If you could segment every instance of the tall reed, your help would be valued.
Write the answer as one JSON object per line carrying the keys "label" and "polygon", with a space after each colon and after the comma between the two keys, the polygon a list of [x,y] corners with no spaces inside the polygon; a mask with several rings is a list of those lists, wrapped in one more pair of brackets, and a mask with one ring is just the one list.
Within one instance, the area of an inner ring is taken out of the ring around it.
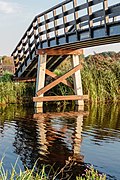
{"label": "tall reed", "polygon": [[11,74],[7,73],[5,73],[0,79],[0,104],[6,104],[19,103],[23,103],[28,102],[28,103],[32,102],[32,97],[34,96],[35,92],[35,87],[34,83],[28,83],[30,84],[24,83],[13,82],[11,79]]}
{"label": "tall reed", "polygon": [[[108,52],[109,53],[104,53],[92,55],[85,58],[83,57],[84,56],[80,57],[80,62],[82,63],[83,67],[81,71],[83,88],[84,94],[88,94],[90,99],[92,102],[96,102],[101,101],[101,102],[110,101],[119,101],[120,99],[120,53]],[[60,74],[64,73],[64,72],[69,70],[72,66],[71,65],[70,60],[66,59],[68,60],[65,61],[59,66],[57,70],[57,74],[59,74],[58,70],[59,72],[60,70]],[[67,93],[69,94],[69,89],[67,89]],[[66,95],[66,90],[65,93]]]}

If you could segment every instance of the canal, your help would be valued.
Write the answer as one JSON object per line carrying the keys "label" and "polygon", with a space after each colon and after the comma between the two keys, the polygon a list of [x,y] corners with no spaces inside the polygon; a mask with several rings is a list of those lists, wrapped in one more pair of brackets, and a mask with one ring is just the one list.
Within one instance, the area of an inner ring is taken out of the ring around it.
{"label": "canal", "polygon": [[63,167],[68,159],[72,159],[75,164],[71,172],[74,174],[79,173],[83,166],[92,165],[100,172],[107,174],[108,179],[120,179],[120,104],[99,104],[97,105],[88,105],[85,107],[85,111],[75,112],[71,110],[69,106],[68,106],[67,110],[59,108],[49,108],[45,111],[50,111],[43,114],[36,114],[34,108],[27,107],[23,107],[12,105],[5,107],[0,107],[0,160],[4,157],[3,164],[5,169],[10,170],[12,164],[13,166],[17,159],[17,162],[16,170],[19,171],[19,169],[32,168],[37,159],[38,161],[37,166],[41,166],[43,164],[49,165],[53,165],[56,170],[59,167]]}

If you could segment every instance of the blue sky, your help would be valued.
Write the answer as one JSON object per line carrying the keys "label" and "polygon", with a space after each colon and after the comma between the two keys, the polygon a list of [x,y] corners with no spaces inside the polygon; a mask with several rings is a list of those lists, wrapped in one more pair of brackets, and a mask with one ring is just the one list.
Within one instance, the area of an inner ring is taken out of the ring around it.
{"label": "blue sky", "polygon": [[[36,15],[48,9],[54,5],[55,5],[63,1],[64,0],[0,0],[0,55],[10,55],[12,51],[13,51],[16,45],[35,16]],[[94,52],[92,51],[98,52],[110,50],[115,51],[120,51],[119,48],[120,48],[120,44],[114,44],[116,45],[106,46],[102,46],[98,48],[99,47],[90,48],[85,50],[86,56],[87,54],[91,54]],[[110,5],[114,3],[120,3],[120,0],[108,0]],[[80,1],[84,1],[86,0],[82,0]]]}

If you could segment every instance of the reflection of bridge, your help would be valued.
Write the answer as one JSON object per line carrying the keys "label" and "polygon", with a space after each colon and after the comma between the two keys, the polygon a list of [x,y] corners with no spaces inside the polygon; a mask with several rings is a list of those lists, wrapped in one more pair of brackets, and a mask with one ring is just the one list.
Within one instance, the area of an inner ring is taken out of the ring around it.
{"label": "reflection of bridge", "polygon": [[24,111],[28,114],[23,115],[22,119],[18,120],[16,120],[16,116],[16,114],[19,118],[17,110],[14,114],[15,117],[11,117],[13,119],[15,118],[15,125],[16,123],[15,129],[16,131],[14,140],[13,144],[15,151],[15,153],[19,155],[22,162],[24,166],[28,168],[32,168],[37,159],[40,158],[36,167],[40,167],[41,164],[50,164],[52,167],[54,163],[55,165],[55,169],[56,171],[59,165],[59,168],[64,166],[66,161],[69,157],[76,162],[80,164],[84,164],[84,157],[81,153],[82,128],[83,122],[83,117],[88,115],[88,112],[81,111],[77,112],[72,112],[52,113],[42,113],[34,114],[34,117],[33,115],[28,113],[28,111]]}
{"label": "reflection of bridge", "polygon": [[[20,78],[28,78],[26,79],[37,77],[36,84],[36,93],[39,97],[34,98],[35,102],[44,101],[55,100],[54,97],[49,98],[48,96],[46,100],[43,96],[44,93],[61,82],[67,85],[71,85],[65,79],[71,75],[75,73],[74,78],[74,87],[76,96],[72,97],[69,96],[65,97],[56,97],[56,100],[71,100],[80,100],[87,98],[86,96],[81,96],[83,95],[82,91],[81,78],[79,71],[78,71],[81,67],[78,56],[84,52],[78,49],[94,46],[120,42],[120,4],[116,4],[112,6],[108,6],[109,0],[88,0],[82,5],[79,0],[67,0],[37,16],[36,16],[22,38],[13,52],[12,55],[13,56],[16,69],[15,75]],[[53,72],[57,67],[68,55],[73,55],[72,65],[73,63],[73,69],[63,76],[58,78]],[[51,76],[57,80],[44,87],[45,79],[45,74]],[[37,103],[39,107],[42,104]],[[81,100],[80,102],[79,104],[83,104]]]}

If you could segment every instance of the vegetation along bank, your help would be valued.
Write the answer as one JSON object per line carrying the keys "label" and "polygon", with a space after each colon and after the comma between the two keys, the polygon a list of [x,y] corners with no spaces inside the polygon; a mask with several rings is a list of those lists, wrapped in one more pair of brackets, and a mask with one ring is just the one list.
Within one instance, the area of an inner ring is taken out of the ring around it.
{"label": "vegetation along bank", "polygon": [[[119,53],[111,52],[105,52],[103,53],[91,55],[87,57],[80,57],[83,67],[81,71],[83,87],[83,90],[84,94],[88,94],[89,96],[89,101],[95,102],[118,101],[120,100],[120,51]],[[12,79],[12,74],[7,72],[6,73],[6,69],[3,74],[4,75],[0,77],[0,104],[20,103],[22,104],[26,102],[27,103],[28,103],[32,102],[32,98],[35,94],[35,84],[34,82],[28,83],[13,82]],[[45,94],[50,95],[56,95],[56,91],[58,95],[65,95],[74,94],[74,91],[67,87],[61,83],[55,87],[50,91]],[[55,71],[56,75],[61,75],[63,74],[71,68],[70,58],[67,58]],[[73,83],[71,78],[68,79]],[[3,62],[4,60],[6,58],[3,58]],[[50,78],[49,81],[51,81]]]}

